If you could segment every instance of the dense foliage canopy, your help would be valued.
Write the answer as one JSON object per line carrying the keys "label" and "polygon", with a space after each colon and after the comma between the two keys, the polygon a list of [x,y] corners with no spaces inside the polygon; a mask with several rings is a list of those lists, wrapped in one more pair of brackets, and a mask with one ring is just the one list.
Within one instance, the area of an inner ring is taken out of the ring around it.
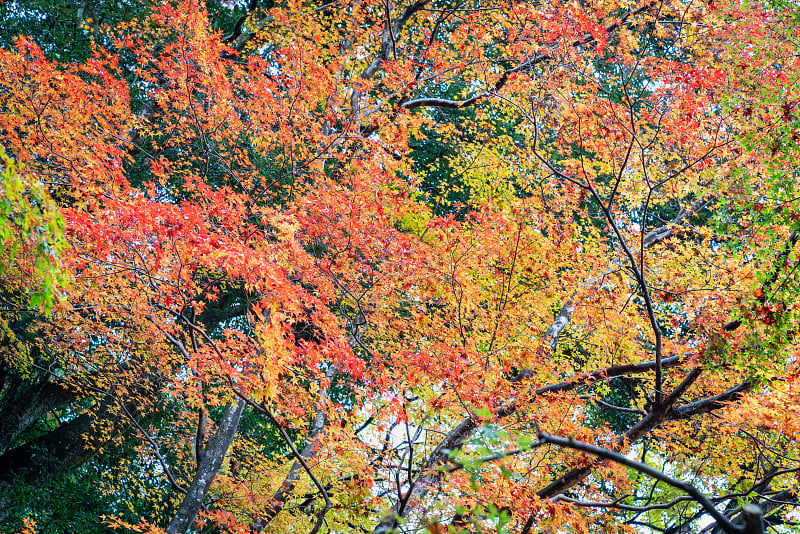
{"label": "dense foliage canopy", "polygon": [[6,0],[0,6],[0,531],[7,532],[506,532],[510,533],[615,532],[755,532],[752,517],[778,532],[793,531],[800,502],[800,365],[798,359],[800,96],[800,12],[795,3],[776,0],[259,0],[83,1]]}

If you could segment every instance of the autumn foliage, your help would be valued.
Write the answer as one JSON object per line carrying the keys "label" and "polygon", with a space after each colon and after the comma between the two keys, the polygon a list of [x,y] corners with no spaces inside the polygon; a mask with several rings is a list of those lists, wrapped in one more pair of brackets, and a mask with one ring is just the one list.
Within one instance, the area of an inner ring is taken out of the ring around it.
{"label": "autumn foliage", "polygon": [[[86,45],[70,59],[33,35],[19,34],[0,48],[0,261],[0,529],[48,532],[118,529],[133,532],[746,532],[743,505],[757,504],[766,524],[788,532],[798,502],[800,386],[797,347],[800,128],[797,6],[768,1],[484,1],[203,2],[186,0],[121,7],[101,21],[78,14]],[[11,2],[2,16],[22,20],[27,3]],[[91,497],[102,507],[86,510],[80,501]]]}

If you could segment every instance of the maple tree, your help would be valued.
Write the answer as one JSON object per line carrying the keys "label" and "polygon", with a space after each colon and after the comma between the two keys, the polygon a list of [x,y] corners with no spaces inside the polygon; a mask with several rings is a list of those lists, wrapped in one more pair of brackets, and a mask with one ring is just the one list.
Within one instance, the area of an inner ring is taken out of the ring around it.
{"label": "maple tree", "polygon": [[[800,228],[795,180],[800,132],[796,7],[787,2],[709,1],[527,3],[515,1],[202,2],[95,3],[74,13],[60,3],[5,2],[0,12],[20,34],[0,48],[0,122],[2,170],[0,296],[0,525],[5,529],[50,532],[112,528],[138,532],[729,532],[756,532],[760,520],[779,532],[791,529],[797,504],[798,458],[797,251]],[[54,32],[36,27],[51,15],[70,22]],[[70,48],[68,29],[83,36]]]}

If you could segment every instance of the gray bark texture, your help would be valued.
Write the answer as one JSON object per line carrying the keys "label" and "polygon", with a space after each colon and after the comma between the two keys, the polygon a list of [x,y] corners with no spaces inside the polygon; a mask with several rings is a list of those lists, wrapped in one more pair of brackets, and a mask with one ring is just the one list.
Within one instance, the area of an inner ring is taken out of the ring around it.
{"label": "gray bark texture", "polygon": [[243,400],[235,404],[230,402],[226,405],[221,419],[215,432],[208,442],[196,470],[195,475],[182,502],[166,530],[168,534],[185,533],[192,525],[204,502],[205,498],[231,444],[236,433],[245,404]]}

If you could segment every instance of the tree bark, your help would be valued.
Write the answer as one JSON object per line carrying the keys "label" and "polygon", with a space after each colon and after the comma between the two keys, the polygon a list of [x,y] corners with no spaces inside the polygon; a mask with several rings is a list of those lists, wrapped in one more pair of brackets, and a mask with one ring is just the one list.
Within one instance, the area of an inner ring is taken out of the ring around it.
{"label": "tree bark", "polygon": [[[82,414],[42,436],[10,450],[0,456],[0,488],[18,480],[38,488],[64,473],[83,464],[114,436],[119,425],[123,424],[124,416],[116,399],[109,395],[99,403],[97,409]],[[135,411],[135,402],[125,407],[131,412]]]}
{"label": "tree bark", "polygon": [[20,435],[41,417],[48,412],[54,409],[68,404],[76,400],[74,392],[60,383],[45,381],[34,383],[20,380],[6,391],[3,392],[4,405],[0,411],[0,454],[9,450]]}
{"label": "tree bark", "polygon": [[230,402],[226,405],[217,429],[209,441],[202,455],[193,480],[186,494],[177,511],[166,530],[167,534],[185,533],[192,525],[203,504],[204,500],[232,442],[238,427],[245,404],[242,400],[235,404]]}
{"label": "tree bark", "polygon": [[141,401],[129,403],[122,407],[112,395],[106,395],[93,410],[82,414],[47,433],[24,444],[7,451],[0,456],[0,521],[5,517],[6,503],[11,488],[19,482],[36,488],[41,488],[53,480],[84,464],[96,454],[117,434],[125,423],[127,413],[136,413]]}

